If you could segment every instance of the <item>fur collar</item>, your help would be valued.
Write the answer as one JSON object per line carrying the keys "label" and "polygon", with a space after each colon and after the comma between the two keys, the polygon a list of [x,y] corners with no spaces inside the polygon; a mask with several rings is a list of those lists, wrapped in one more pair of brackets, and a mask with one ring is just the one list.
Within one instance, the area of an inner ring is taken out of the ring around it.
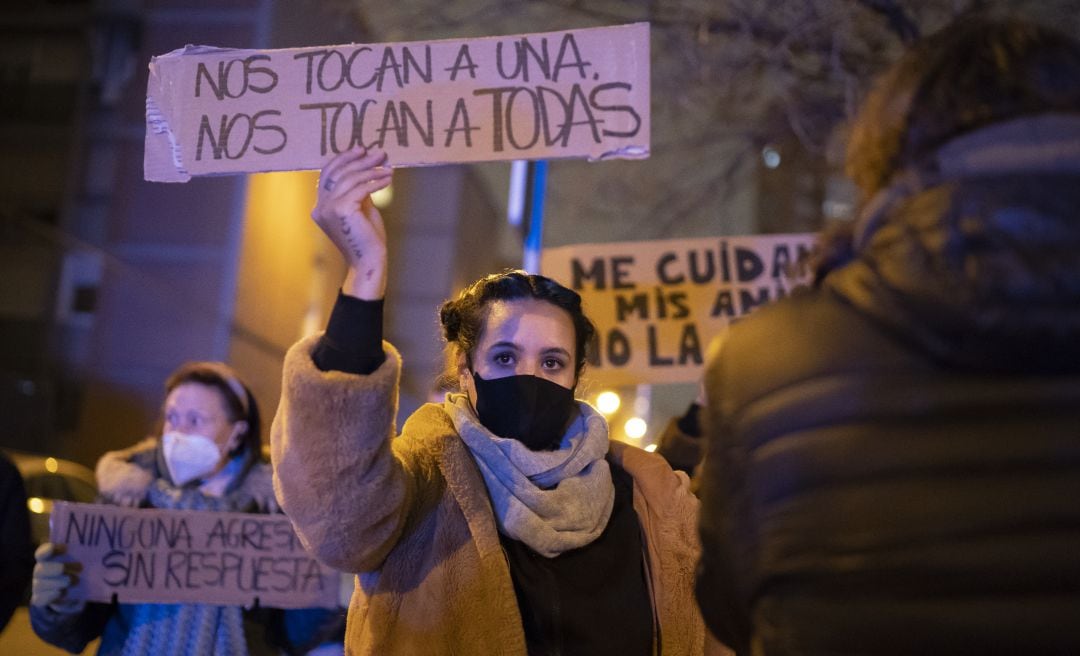
{"label": "fur collar", "polygon": [[[158,438],[148,437],[129,448],[105,453],[98,462],[95,471],[100,498],[103,502],[129,506],[143,506],[150,488],[158,479],[169,480],[165,468],[162,464]],[[228,494],[241,493],[258,500],[260,508],[276,510],[277,506],[274,495],[272,481],[272,471],[269,464],[260,460],[250,459],[248,465],[238,476],[237,480],[229,486]]]}

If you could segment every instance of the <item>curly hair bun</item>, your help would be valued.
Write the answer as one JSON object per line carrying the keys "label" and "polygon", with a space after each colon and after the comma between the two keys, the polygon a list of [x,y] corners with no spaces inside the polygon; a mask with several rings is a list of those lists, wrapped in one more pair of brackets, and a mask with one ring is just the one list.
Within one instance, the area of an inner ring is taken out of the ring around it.
{"label": "curly hair bun", "polygon": [[462,321],[461,314],[454,300],[447,300],[441,305],[439,313],[440,323],[443,327],[444,337],[447,342],[457,342],[459,335]]}

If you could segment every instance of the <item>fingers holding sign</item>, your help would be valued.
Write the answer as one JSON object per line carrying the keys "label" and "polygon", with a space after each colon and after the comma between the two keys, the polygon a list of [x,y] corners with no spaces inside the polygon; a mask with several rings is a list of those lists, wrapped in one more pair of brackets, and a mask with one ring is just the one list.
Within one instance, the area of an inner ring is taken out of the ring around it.
{"label": "fingers holding sign", "polygon": [[344,256],[348,271],[343,287],[344,293],[366,300],[380,300],[385,292],[386,268],[386,233],[381,215],[370,199],[370,194],[389,186],[392,174],[386,152],[375,148],[367,149],[361,146],[338,155],[323,168],[320,174],[317,203],[312,212],[313,219]]}
{"label": "fingers holding sign", "polygon": [[83,566],[78,562],[65,559],[66,550],[64,545],[45,542],[35,552],[36,563],[33,571],[31,605],[48,607],[57,612],[71,613],[80,612],[85,604],[85,599],[75,592]]}

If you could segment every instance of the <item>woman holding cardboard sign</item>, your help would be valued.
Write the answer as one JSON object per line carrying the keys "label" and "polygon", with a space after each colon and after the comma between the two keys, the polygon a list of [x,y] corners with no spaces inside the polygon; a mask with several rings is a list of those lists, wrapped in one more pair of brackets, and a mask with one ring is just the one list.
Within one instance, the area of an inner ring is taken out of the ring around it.
{"label": "woman holding cardboard sign", "polygon": [[578,294],[545,277],[512,271],[486,276],[440,307],[440,320],[452,357],[448,376],[460,391],[419,409],[394,437],[400,355],[381,339],[387,251],[386,231],[368,195],[391,182],[385,153],[360,149],[341,154],[323,168],[314,219],[343,254],[349,269],[325,334],[300,341],[286,356],[282,401],[271,433],[275,485],[284,508],[311,551],[333,567],[361,574],[351,607],[346,646],[356,654],[703,654],[707,636],[692,597],[692,577],[698,550],[695,529],[697,505],[685,475],[673,472],[661,457],[609,440],[606,422],[593,408],[573,398],[594,328],[582,311]]}
{"label": "woman holding cardboard sign", "polygon": [[[262,456],[259,412],[253,396],[231,368],[216,362],[196,362],[183,365],[167,379],[161,438],[149,438],[124,451],[108,453],[99,461],[96,471],[101,501],[118,505],[193,510],[265,513],[278,511],[273,494],[270,469]],[[296,654],[330,638],[338,615],[322,609],[278,610],[204,604],[94,603],[81,598],[76,583],[82,566],[64,557],[64,545],[45,543],[37,551],[30,611],[33,628],[41,639],[73,652],[81,652],[91,640],[101,637],[99,654],[243,654],[287,651]]]}

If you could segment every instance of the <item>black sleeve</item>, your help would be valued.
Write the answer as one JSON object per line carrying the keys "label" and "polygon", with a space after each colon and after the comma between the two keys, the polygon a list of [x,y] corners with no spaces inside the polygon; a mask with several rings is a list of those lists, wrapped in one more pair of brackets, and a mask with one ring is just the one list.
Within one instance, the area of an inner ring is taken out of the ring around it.
{"label": "black sleeve", "polygon": [[14,465],[4,457],[0,455],[0,555],[0,632],[6,625],[16,607],[22,600],[31,578],[34,561],[30,522],[25,491],[21,475]]}
{"label": "black sleeve", "polygon": [[82,612],[72,613],[59,613],[46,606],[30,605],[29,610],[31,625],[35,634],[44,641],[74,654],[81,654],[92,640],[102,637],[109,620],[118,607],[116,603],[88,602]]}
{"label": "black sleeve", "polygon": [[382,347],[383,300],[367,301],[348,296],[340,292],[329,319],[326,331],[312,353],[313,362],[321,371],[340,371],[346,373],[366,375],[375,371],[386,360]]}

